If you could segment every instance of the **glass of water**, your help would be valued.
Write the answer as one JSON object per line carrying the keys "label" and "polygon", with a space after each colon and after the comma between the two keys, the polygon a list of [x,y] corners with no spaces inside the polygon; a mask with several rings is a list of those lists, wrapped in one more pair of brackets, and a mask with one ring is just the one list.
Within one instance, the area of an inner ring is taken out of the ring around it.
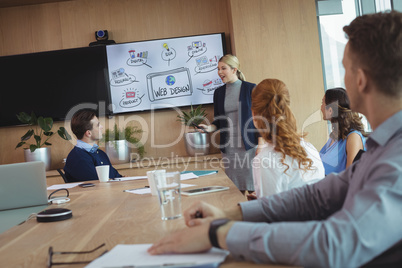
{"label": "glass of water", "polygon": [[161,212],[161,216],[162,220],[168,220],[180,218],[182,213],[181,208],[181,191],[180,176],[180,172],[177,171],[168,173],[164,170],[156,170],[154,173],[154,179],[158,194],[159,198]]}

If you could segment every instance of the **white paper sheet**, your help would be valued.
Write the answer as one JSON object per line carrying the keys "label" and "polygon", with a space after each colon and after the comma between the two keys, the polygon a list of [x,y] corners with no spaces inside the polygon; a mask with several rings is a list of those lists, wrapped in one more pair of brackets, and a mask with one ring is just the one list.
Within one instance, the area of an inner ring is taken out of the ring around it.
{"label": "white paper sheet", "polygon": [[116,178],[109,181],[123,181],[136,180],[147,179],[147,176],[131,176],[129,177],[124,177]]}
{"label": "white paper sheet", "polygon": [[191,172],[192,173],[189,173],[181,174],[180,177],[181,180],[185,180],[198,178],[198,176]]}
{"label": "white paper sheet", "polygon": [[224,250],[213,248],[209,251],[204,253],[190,254],[175,254],[153,255],[148,254],[147,250],[152,244],[135,244],[129,245],[121,244],[116,246],[110,251],[104,255],[93,261],[85,267],[87,268],[114,267],[112,268],[123,267],[148,268],[165,267],[198,267],[210,264],[218,264],[224,261],[229,252]]}
{"label": "white paper sheet", "polygon": [[77,186],[83,182],[78,182],[80,183],[74,183],[58,184],[47,187],[47,190],[55,190],[65,188],[72,188]]}
{"label": "white paper sheet", "polygon": [[[146,174],[145,176],[137,176],[125,177],[117,178],[110,180],[111,182],[116,181],[123,181],[134,180],[147,179],[147,178]],[[198,176],[193,173],[188,173],[184,174],[181,174],[180,177],[181,180],[185,180],[198,178]]]}

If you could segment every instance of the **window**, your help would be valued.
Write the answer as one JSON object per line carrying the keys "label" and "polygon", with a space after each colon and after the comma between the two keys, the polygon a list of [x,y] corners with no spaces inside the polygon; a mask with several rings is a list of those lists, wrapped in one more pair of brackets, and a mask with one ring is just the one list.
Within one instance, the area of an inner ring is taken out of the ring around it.
{"label": "window", "polygon": [[[355,18],[359,15],[390,10],[393,8],[393,4],[392,0],[337,0],[325,1],[317,0],[317,12],[322,59],[324,82],[325,90],[336,87],[341,87],[345,88],[344,81],[344,75],[345,71],[342,64],[343,53],[347,40],[343,31],[343,26],[347,25]],[[363,122],[367,131],[372,131],[365,117],[363,115]]]}
{"label": "window", "polygon": [[347,40],[343,31],[343,26],[348,25],[356,16],[355,0],[342,0],[342,6],[343,14],[327,15],[319,16],[318,19],[320,30],[320,37],[322,53],[324,80],[325,90],[330,88],[339,87],[345,87],[344,82],[344,70],[342,63],[343,53]]}

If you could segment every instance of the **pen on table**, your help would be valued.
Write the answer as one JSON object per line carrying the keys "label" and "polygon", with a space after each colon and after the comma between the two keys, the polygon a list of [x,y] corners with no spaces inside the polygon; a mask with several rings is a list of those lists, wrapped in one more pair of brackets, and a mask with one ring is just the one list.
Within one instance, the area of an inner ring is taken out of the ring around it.
{"label": "pen on table", "polygon": [[131,191],[136,190],[146,189],[150,187],[149,186],[145,186],[145,187],[138,188],[130,189],[123,190],[123,192]]}

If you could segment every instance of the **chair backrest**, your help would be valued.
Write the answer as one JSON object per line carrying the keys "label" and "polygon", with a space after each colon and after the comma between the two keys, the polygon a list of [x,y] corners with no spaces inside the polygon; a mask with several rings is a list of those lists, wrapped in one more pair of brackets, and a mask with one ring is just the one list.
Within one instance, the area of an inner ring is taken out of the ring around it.
{"label": "chair backrest", "polygon": [[362,154],[366,151],[360,149],[355,157],[353,161],[353,163],[357,161],[361,158]]}
{"label": "chair backrest", "polygon": [[66,184],[67,183],[69,182],[65,174],[62,169],[57,169],[58,173],[60,174]]}

